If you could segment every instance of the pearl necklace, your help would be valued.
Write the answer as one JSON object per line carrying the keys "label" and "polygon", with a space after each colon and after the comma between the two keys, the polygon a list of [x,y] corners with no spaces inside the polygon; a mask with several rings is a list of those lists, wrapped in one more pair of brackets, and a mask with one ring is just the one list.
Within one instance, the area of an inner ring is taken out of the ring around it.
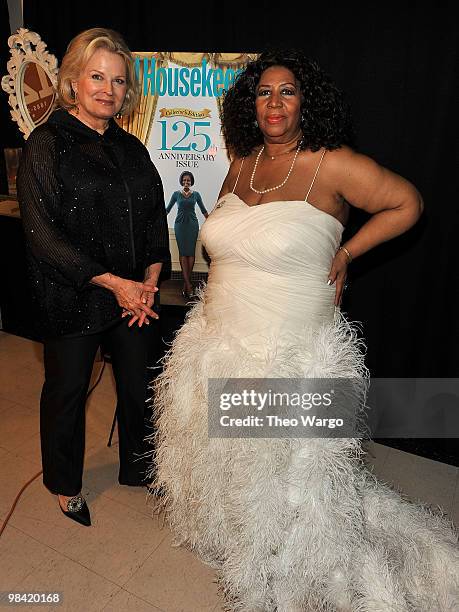
{"label": "pearl necklace", "polygon": [[271,155],[265,152],[266,157],[272,160],[278,159],[277,158],[285,155],[290,154],[293,152],[293,148],[289,150],[285,151],[274,156],[275,155]]}
{"label": "pearl necklace", "polygon": [[264,194],[278,189],[284,186],[288,180],[292,171],[294,165],[297,157],[300,150],[301,142],[296,151],[288,172],[286,177],[282,183],[274,187],[268,188],[264,190],[257,190],[253,185],[254,178],[259,161],[260,157],[266,147],[263,145],[258,154],[255,162],[251,177],[249,186],[252,191],[258,194]]}

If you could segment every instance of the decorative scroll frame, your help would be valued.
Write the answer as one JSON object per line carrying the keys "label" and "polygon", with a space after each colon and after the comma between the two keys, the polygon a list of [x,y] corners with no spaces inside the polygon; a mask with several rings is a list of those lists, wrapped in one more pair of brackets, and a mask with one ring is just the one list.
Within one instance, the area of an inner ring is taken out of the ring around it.
{"label": "decorative scroll frame", "polygon": [[[17,122],[20,131],[24,134],[25,140],[36,126],[45,121],[54,107],[56,96],[58,65],[57,58],[47,51],[47,46],[37,33],[21,27],[16,33],[9,37],[8,42],[10,49],[11,57],[7,64],[8,75],[3,76],[1,83],[2,88],[9,96],[10,112],[13,120]],[[35,63],[42,69],[48,78],[54,90],[53,98],[49,104],[45,113],[38,122],[34,122],[28,111],[24,86],[24,78],[27,67],[31,63]]]}

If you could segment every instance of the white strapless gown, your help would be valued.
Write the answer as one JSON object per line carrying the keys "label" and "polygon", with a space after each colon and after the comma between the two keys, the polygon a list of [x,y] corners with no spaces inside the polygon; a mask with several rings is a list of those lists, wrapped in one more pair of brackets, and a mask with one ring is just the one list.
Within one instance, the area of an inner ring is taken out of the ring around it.
{"label": "white strapless gown", "polygon": [[157,454],[157,482],[166,490],[164,501],[177,542],[194,550],[203,560],[218,568],[229,609],[251,612],[307,610],[389,612],[451,612],[459,610],[459,556],[456,537],[449,522],[421,507],[406,501],[383,484],[377,482],[361,462],[361,444],[359,439],[209,439],[207,432],[207,378],[352,377],[367,376],[360,344],[354,330],[333,307],[335,288],[326,284],[332,260],[340,243],[343,227],[337,219],[303,201],[277,201],[249,208],[236,194],[230,193],[221,198],[201,229],[201,237],[212,260],[207,287],[176,337],[155,386],[158,421]]}

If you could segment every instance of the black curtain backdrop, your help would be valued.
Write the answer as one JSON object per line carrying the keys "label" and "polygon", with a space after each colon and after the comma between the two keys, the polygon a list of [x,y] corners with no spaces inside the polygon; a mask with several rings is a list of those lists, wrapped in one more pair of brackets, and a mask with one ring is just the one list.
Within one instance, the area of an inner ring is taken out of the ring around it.
{"label": "black curtain backdrop", "polygon": [[[346,94],[355,120],[357,149],[412,181],[424,196],[426,213],[416,227],[401,237],[379,247],[354,262],[350,268],[350,284],[342,306],[350,318],[361,322],[368,349],[367,362],[374,376],[397,377],[458,377],[459,324],[456,314],[458,299],[458,257],[459,215],[458,186],[459,165],[458,140],[458,39],[457,22],[453,17],[453,3],[426,3],[423,10],[414,1],[401,6],[343,3],[339,6],[322,3],[301,3],[303,17],[297,11],[298,3],[282,3],[273,8],[267,3],[208,2],[194,5],[135,1],[118,8],[112,3],[92,2],[64,3],[49,0],[45,3],[24,0],[24,26],[39,33],[60,62],[69,40],[83,29],[96,26],[112,27],[122,33],[132,50],[197,51],[259,51],[272,47],[300,47],[330,74]],[[346,233],[352,234],[365,219],[364,213],[354,210]]]}
{"label": "black curtain backdrop", "polygon": [[[21,133],[17,127],[16,123],[12,121],[10,113],[10,107],[8,103],[8,95],[0,88],[0,194],[8,194],[5,160],[3,150],[5,148],[10,148],[22,147],[24,142]],[[7,43],[10,32],[8,6],[6,0],[0,0],[0,34],[1,38],[0,47],[0,78],[7,73],[6,65],[10,58],[9,48]]]}
{"label": "black curtain backdrop", "polygon": [[[71,38],[85,28],[97,26],[111,27],[121,32],[132,50],[201,51],[259,51],[272,46],[301,47],[328,72],[345,92],[355,120],[357,149],[412,181],[425,199],[425,213],[421,222],[407,234],[377,248],[351,265],[350,284],[343,306],[353,320],[361,321],[368,348],[368,364],[374,376],[452,377],[458,374],[459,325],[456,314],[459,293],[457,275],[459,259],[457,246],[459,223],[458,184],[459,165],[458,142],[458,30],[451,12],[431,4],[431,10],[420,10],[414,3],[396,8],[367,6],[326,7],[304,4],[305,18],[262,2],[242,5],[228,2],[207,3],[194,13],[188,5],[136,1],[119,8],[101,2],[66,4],[52,0],[45,3],[24,0],[24,26],[37,32],[60,61]],[[354,232],[366,217],[355,210],[351,218],[347,233]]]}

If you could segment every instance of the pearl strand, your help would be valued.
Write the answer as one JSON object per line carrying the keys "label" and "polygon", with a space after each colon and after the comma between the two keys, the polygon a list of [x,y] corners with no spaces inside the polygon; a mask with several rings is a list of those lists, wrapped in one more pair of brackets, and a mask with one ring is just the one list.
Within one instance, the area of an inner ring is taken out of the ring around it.
{"label": "pearl strand", "polygon": [[264,194],[278,189],[284,186],[288,180],[292,171],[294,165],[300,149],[301,144],[296,150],[295,154],[288,172],[286,177],[282,183],[274,187],[268,188],[264,190],[257,190],[253,185],[254,178],[259,161],[260,157],[264,150],[265,146],[263,145],[258,154],[256,158],[249,185],[252,191],[258,194]]}
{"label": "pearl strand", "polygon": [[293,149],[289,149],[289,150],[279,153],[275,155],[269,155],[265,150],[265,154],[269,159],[274,160],[282,156],[284,156],[290,154],[295,150]]}

